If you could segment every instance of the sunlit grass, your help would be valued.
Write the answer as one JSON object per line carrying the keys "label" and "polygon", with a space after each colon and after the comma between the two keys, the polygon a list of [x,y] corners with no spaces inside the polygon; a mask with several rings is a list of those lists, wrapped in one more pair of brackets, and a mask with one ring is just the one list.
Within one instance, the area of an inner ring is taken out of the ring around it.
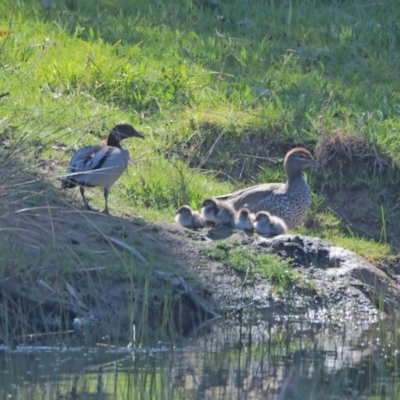
{"label": "sunlit grass", "polygon": [[290,262],[276,255],[271,254],[259,253],[255,254],[253,251],[234,246],[235,247],[222,245],[206,248],[202,250],[211,260],[217,260],[227,267],[232,269],[243,276],[243,284],[253,284],[258,277],[266,277],[270,279],[277,291],[287,290],[290,286],[298,280],[300,276],[299,273],[290,268]]}

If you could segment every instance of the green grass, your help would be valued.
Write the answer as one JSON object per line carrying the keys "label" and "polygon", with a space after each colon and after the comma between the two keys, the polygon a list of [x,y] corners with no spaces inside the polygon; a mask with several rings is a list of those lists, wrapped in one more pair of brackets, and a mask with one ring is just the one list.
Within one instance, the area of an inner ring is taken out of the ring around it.
{"label": "green grass", "polygon": [[[400,38],[396,25],[400,17],[400,9],[395,1],[366,4],[357,0],[348,2],[282,1],[248,3],[236,0],[221,4],[214,10],[190,0],[161,2],[135,1],[55,1],[52,10],[43,10],[39,2],[6,0],[0,6],[0,96],[0,135],[19,151],[19,156],[32,165],[43,160],[54,164],[47,176],[58,187],[57,177],[62,174],[73,151],[81,146],[101,142],[115,122],[128,121],[147,137],[144,141],[125,141],[132,155],[131,167],[110,193],[110,209],[123,215],[139,215],[150,221],[171,221],[176,208],[186,202],[197,209],[202,198],[261,182],[281,181],[285,178],[281,166],[283,156],[291,146],[302,145],[312,150],[318,144],[336,154],[321,172],[308,171],[307,178],[316,194],[305,227],[296,231],[323,237],[359,252],[371,259],[388,256],[392,245],[398,249],[398,218],[400,143],[398,139],[400,99],[397,89],[400,82],[397,54]],[[364,201],[355,209],[351,207],[353,196],[365,192]],[[93,203],[101,207],[104,199],[95,189],[90,196]],[[358,137],[373,158],[360,156]]]}
{"label": "green grass", "polygon": [[203,253],[207,255],[211,260],[219,261],[227,267],[231,268],[243,276],[243,284],[253,284],[258,277],[262,276],[270,279],[277,291],[287,289],[294,283],[299,280],[300,274],[290,267],[290,262],[276,255],[261,253],[254,253],[253,251],[223,244],[204,249]]}

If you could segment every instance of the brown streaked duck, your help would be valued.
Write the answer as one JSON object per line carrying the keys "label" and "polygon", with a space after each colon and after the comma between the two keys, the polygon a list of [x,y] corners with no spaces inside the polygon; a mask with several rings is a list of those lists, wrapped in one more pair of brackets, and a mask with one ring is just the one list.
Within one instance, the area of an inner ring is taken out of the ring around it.
{"label": "brown streaked duck", "polygon": [[254,228],[258,233],[262,235],[275,236],[287,233],[288,231],[287,227],[284,221],[280,218],[276,216],[273,216],[269,213],[265,211],[261,211],[256,214],[255,219],[253,224]]}
{"label": "brown streaked duck", "polygon": [[287,183],[272,183],[260,184],[225,195],[216,196],[216,199],[224,201],[228,203],[236,210],[244,207],[255,213],[259,211],[266,211],[283,219],[289,229],[300,225],[303,221],[311,203],[311,194],[309,186],[303,176],[304,169],[311,167],[319,167],[318,162],[314,159],[309,151],[303,148],[294,148],[286,154],[283,165],[287,176]]}
{"label": "brown streaked duck", "polygon": [[252,230],[254,229],[253,225],[254,219],[254,214],[253,214],[246,208],[240,208],[236,214],[234,226],[236,229],[245,230]]}
{"label": "brown streaked duck", "polygon": [[175,218],[176,222],[184,227],[189,227],[194,228],[203,227],[207,225],[207,221],[198,212],[193,210],[190,206],[186,205],[182,205],[177,211]]}
{"label": "brown streaked duck", "polygon": [[208,198],[203,201],[201,208],[201,215],[207,220],[215,223],[216,227],[226,225],[233,227],[236,212],[231,205],[225,202],[217,200],[213,198]]}
{"label": "brown streaked duck", "polygon": [[91,187],[100,186],[104,188],[105,208],[103,212],[109,214],[108,197],[110,189],[126,169],[129,161],[129,154],[128,150],[122,148],[120,142],[124,139],[132,137],[145,138],[129,124],[119,124],[112,129],[108,136],[106,145],[98,145],[85,147],[78,150],[70,161],[67,169],[66,176],[61,183],[61,188],[68,189],[79,186],[81,195],[86,209],[95,210],[89,204],[85,196],[85,187]]}

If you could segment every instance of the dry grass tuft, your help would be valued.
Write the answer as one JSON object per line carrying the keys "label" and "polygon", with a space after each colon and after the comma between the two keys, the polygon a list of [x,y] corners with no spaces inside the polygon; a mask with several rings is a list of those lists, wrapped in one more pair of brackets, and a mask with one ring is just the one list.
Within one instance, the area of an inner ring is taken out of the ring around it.
{"label": "dry grass tuft", "polygon": [[339,165],[343,166],[355,162],[362,161],[372,173],[372,176],[388,171],[393,165],[392,159],[376,144],[369,142],[365,136],[361,133],[353,134],[349,134],[341,130],[337,130],[330,133],[324,134],[317,143],[314,154],[317,160],[323,167]]}

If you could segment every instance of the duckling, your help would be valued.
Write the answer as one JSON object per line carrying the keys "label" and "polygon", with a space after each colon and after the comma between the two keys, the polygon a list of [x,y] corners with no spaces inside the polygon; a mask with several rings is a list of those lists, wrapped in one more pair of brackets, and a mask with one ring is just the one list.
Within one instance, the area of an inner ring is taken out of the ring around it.
{"label": "duckling", "polygon": [[236,229],[245,230],[252,230],[254,229],[253,225],[254,219],[254,215],[246,208],[241,208],[237,213],[235,219],[235,227]]}
{"label": "duckling", "polygon": [[248,208],[251,212],[266,211],[283,219],[289,229],[300,225],[303,221],[311,203],[311,194],[309,186],[303,176],[302,171],[309,167],[320,167],[317,161],[315,161],[310,152],[303,148],[295,148],[287,153],[284,160],[284,167],[287,177],[287,183],[269,183],[257,185],[231,193],[226,195],[216,196],[215,199],[229,203],[236,211],[244,207]]}
{"label": "duckling", "polygon": [[276,216],[273,216],[269,213],[265,211],[261,211],[256,214],[254,222],[254,228],[259,234],[264,235],[275,236],[287,233],[288,231],[287,227],[284,221],[280,218]]}
{"label": "duckling", "polygon": [[207,222],[198,212],[193,210],[189,205],[183,205],[178,209],[175,217],[175,221],[179,224],[185,227],[190,227],[195,228],[202,227],[206,226]]}
{"label": "duckling", "polygon": [[235,211],[232,206],[227,203],[212,198],[208,198],[203,201],[201,208],[201,213],[203,217],[207,220],[215,223],[216,227],[224,225],[234,226]]}
{"label": "duckling", "polygon": [[104,187],[105,208],[103,212],[109,215],[108,202],[108,197],[110,189],[126,169],[129,161],[129,152],[121,147],[120,141],[126,138],[132,137],[145,138],[139,133],[130,124],[119,124],[112,129],[107,139],[107,145],[99,145],[84,147],[77,151],[70,161],[67,169],[66,178],[61,181],[61,189],[69,189],[79,185],[81,195],[86,209],[95,210],[89,204],[85,196],[85,187],[89,187],[100,186]]}

